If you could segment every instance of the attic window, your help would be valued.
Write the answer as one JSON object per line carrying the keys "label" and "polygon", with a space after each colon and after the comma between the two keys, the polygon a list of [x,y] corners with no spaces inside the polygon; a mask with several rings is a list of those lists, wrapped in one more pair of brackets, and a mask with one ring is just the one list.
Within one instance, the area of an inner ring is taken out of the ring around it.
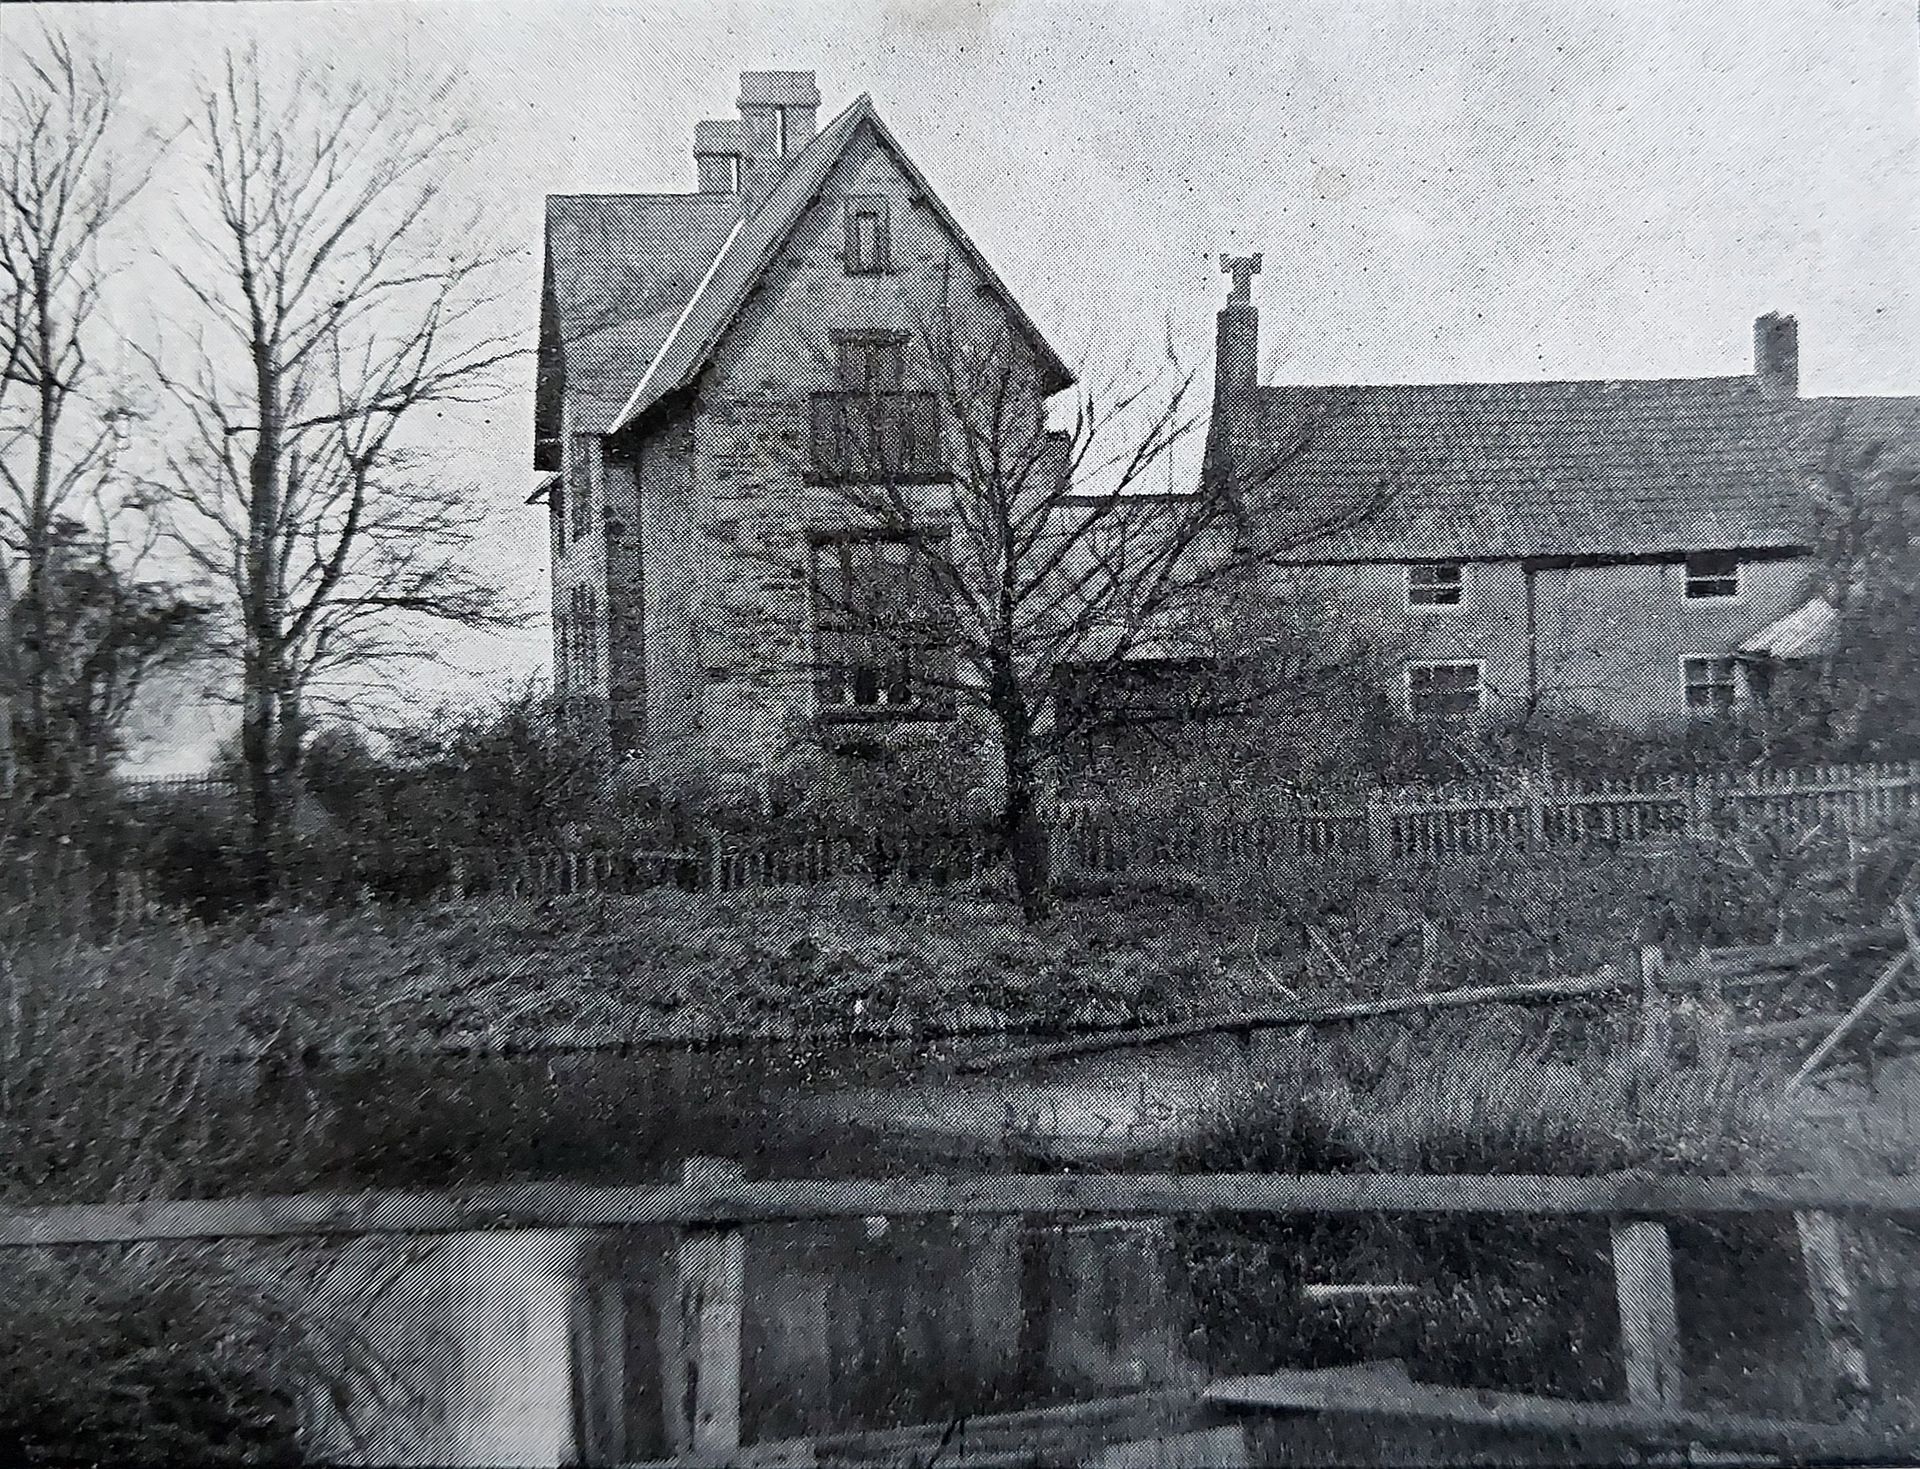
{"label": "attic window", "polygon": [[1407,601],[1410,606],[1454,606],[1460,604],[1463,596],[1464,570],[1461,562],[1448,563],[1414,564],[1407,566]]}
{"label": "attic window", "polygon": [[844,256],[846,270],[849,275],[886,274],[891,268],[887,199],[879,196],[851,196],[846,203],[846,234]]}
{"label": "attic window", "polygon": [[1687,558],[1685,594],[1688,599],[1723,599],[1736,598],[1740,595],[1738,555],[1730,552],[1697,553]]}

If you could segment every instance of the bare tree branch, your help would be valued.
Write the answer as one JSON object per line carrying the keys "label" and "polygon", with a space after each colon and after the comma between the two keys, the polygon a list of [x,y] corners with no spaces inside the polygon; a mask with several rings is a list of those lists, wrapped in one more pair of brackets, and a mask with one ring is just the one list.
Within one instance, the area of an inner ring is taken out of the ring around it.
{"label": "bare tree branch", "polygon": [[302,77],[270,85],[260,56],[230,54],[199,100],[194,128],[206,185],[194,225],[203,258],[174,263],[201,310],[192,348],[152,354],[149,365],[178,408],[188,444],[170,460],[167,490],[176,535],[199,567],[222,587],[232,626],[223,651],[237,666],[250,817],[264,872],[275,862],[289,786],[316,708],[333,707],[344,685],[432,651],[431,624],[477,628],[519,625],[526,615],[474,568],[474,493],[437,475],[406,435],[424,407],[485,401],[500,392],[498,373],[522,352],[515,339],[492,332],[494,255],[441,197],[446,167],[462,133],[450,78],[385,89]]}

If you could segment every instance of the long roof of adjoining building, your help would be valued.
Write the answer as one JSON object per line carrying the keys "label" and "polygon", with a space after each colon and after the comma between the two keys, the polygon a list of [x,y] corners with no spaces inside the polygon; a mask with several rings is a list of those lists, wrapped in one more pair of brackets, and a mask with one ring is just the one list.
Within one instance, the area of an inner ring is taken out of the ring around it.
{"label": "long roof of adjoining building", "polygon": [[[1300,562],[1670,555],[1706,549],[1789,549],[1807,543],[1818,477],[1835,434],[1857,448],[1884,438],[1897,444],[1896,454],[1920,457],[1920,399],[1786,399],[1763,394],[1752,376],[1691,379],[1260,387],[1248,403],[1219,405],[1229,424],[1210,446],[1212,474],[1230,443],[1242,499],[1283,540],[1300,539],[1285,555]],[[1311,533],[1377,504],[1371,515],[1329,534]]]}

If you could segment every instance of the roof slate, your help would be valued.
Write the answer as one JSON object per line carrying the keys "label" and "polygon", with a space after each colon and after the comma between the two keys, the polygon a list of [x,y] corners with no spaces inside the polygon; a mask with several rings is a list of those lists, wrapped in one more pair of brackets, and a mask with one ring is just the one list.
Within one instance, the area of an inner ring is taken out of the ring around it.
{"label": "roof slate", "polygon": [[605,432],[664,343],[738,217],[737,200],[729,194],[682,195],[555,195],[547,200],[546,250],[576,432]]}
{"label": "roof slate", "polygon": [[868,97],[862,94],[791,159],[760,204],[743,214],[736,195],[563,195],[548,199],[546,247],[575,432],[611,433],[644,417],[651,408],[696,377],[773,257],[824,184],[862,124],[870,125],[1032,342],[1055,389],[1071,384],[1071,374],[891,136]]}
{"label": "roof slate", "polygon": [[1224,441],[1234,443],[1246,501],[1265,505],[1274,525],[1294,535],[1385,494],[1386,507],[1355,528],[1315,538],[1289,554],[1298,561],[1451,559],[1666,554],[1695,550],[1785,547],[1803,542],[1808,503],[1805,404],[1763,396],[1748,377],[1673,380],[1262,387],[1249,411],[1237,416]]}

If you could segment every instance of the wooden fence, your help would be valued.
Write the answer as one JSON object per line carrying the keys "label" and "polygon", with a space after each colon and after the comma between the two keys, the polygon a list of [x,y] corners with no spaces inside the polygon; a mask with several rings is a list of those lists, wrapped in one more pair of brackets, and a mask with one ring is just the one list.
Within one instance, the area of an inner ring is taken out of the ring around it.
{"label": "wooden fence", "polygon": [[[1502,850],[1637,844],[1730,832],[1766,824],[1863,834],[1920,810],[1920,762],[1678,779],[1518,782],[1505,785],[1379,789],[1325,802],[1298,801],[1269,815],[1172,817],[1067,804],[1060,810],[1054,860],[1061,873],[1122,875],[1160,868],[1214,874],[1320,862],[1358,866],[1443,861]],[[527,898],[586,892],[632,892],[659,885],[718,892],[814,884],[835,879],[943,884],[974,879],[998,866],[997,854],[977,835],[955,834],[850,841],[817,837],[771,842],[715,837],[701,846],[675,850],[469,851],[451,862],[453,889],[467,895],[497,891]]]}
{"label": "wooden fence", "polygon": [[1498,851],[1596,843],[1618,845],[1735,831],[1760,825],[1827,826],[1838,832],[1868,832],[1920,810],[1920,761],[1691,778],[1648,778],[1577,782],[1565,779],[1373,790],[1326,802],[1301,799],[1265,816],[1182,818],[1070,806],[1062,811],[1061,861],[1071,871],[1118,873],[1159,865],[1208,871],[1310,861],[1385,864],[1403,860],[1434,861]]}
{"label": "wooden fence", "polygon": [[[1086,1220],[1209,1215],[1595,1218],[1608,1222],[1626,1403],[1606,1404],[1504,1394],[1474,1400],[1521,1427],[1614,1431],[1649,1442],[1755,1447],[1824,1457],[1843,1452],[1846,1430],[1836,1425],[1717,1413],[1683,1402],[1686,1372],[1668,1226],[1692,1220],[1768,1213],[1793,1219],[1811,1315],[1824,1340],[1829,1386],[1843,1404],[1870,1400],[1876,1382],[1844,1240],[1845,1218],[1920,1217],[1920,1179],[1480,1175],[1058,1174],[751,1180],[731,1161],[695,1158],[683,1164],[679,1182],[643,1186],[509,1185],[462,1192],[311,1195],[47,1207],[0,1214],[0,1248],[47,1248],[148,1242],[431,1235],[663,1226],[678,1230],[659,1321],[661,1393],[672,1451],[707,1463],[742,1456],[743,1336],[747,1228],[806,1221],[899,1219],[1064,1216]],[[1347,1411],[1418,1420],[1475,1408],[1457,1390],[1396,1383],[1334,1401],[1355,1384],[1340,1374],[1278,1372],[1213,1384],[1193,1402],[1233,1411]]]}

